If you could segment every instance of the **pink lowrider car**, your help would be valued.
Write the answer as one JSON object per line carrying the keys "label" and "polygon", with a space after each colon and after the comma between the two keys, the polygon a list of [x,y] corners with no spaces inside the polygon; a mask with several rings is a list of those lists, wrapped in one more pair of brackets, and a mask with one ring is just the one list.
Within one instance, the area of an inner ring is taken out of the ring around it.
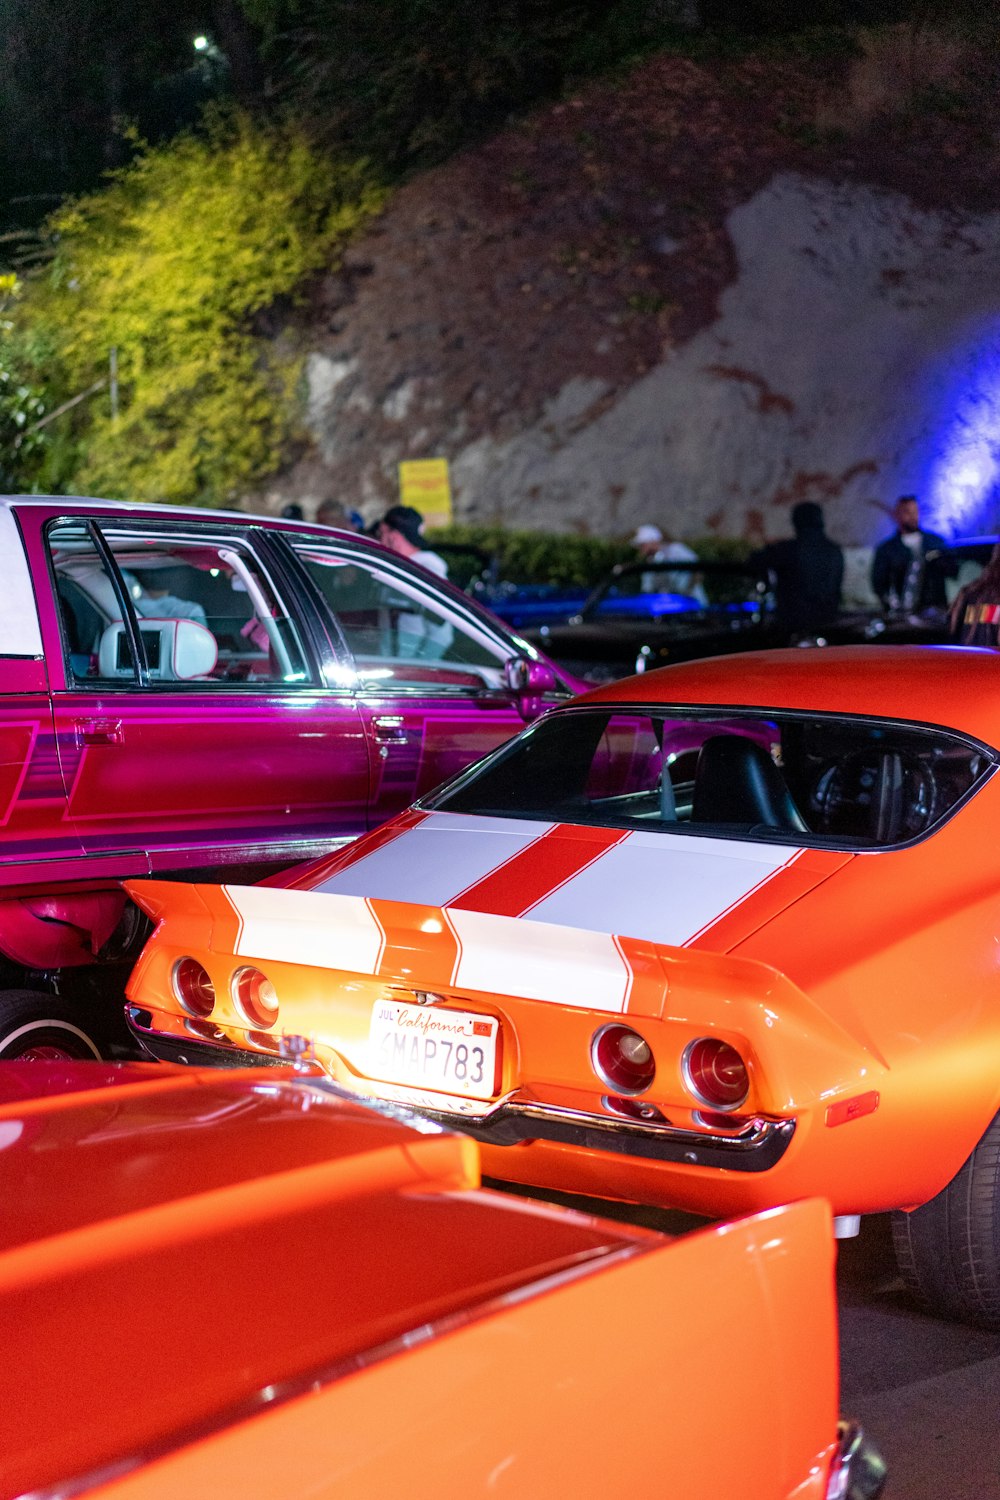
{"label": "pink lowrider car", "polygon": [[253,879],[320,853],[377,825],[517,731],[551,699],[569,694],[573,686],[494,618],[421,567],[410,565],[363,536],[248,515],[64,498],[6,497],[0,505],[0,1057],[96,1056],[126,1036],[116,995],[142,935],[142,919],[121,890],[124,878],[154,874]]}

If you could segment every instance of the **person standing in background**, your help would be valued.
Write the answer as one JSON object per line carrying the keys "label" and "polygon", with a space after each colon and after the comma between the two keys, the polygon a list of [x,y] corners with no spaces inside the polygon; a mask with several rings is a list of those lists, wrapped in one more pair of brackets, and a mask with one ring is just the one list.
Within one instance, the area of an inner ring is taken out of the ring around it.
{"label": "person standing in background", "polygon": [[[378,527],[378,540],[398,555],[419,565],[439,577],[447,579],[448,569],[445,559],[431,549],[422,537],[423,518],[420,512],[410,506],[398,505],[387,511]],[[401,657],[437,660],[444,656],[455,636],[452,624],[426,604],[419,610],[403,610],[397,616],[398,648]]]}
{"label": "person standing in background", "polygon": [[768,544],[751,556],[751,564],[769,575],[775,591],[775,625],[792,640],[819,635],[834,619],[839,609],[844,570],[843,549],[826,535],[823,511],[817,503],[804,501],[793,507],[790,515],[795,536]]}
{"label": "person standing in background", "polygon": [[400,555],[419,564],[443,579],[449,574],[446,560],[433,551],[422,535],[423,515],[411,506],[397,505],[386,512],[378,526],[378,540]]}
{"label": "person standing in background", "polygon": [[[629,542],[642,557],[658,569],[664,564],[673,562],[694,563],[699,561],[697,553],[687,544],[666,538],[658,526],[646,522],[637,528]],[[672,572],[643,574],[642,585],[643,592],[668,592],[685,594],[705,603],[699,574],[685,569]]]}
{"label": "person standing in background", "polygon": [[364,530],[364,520],[357,510],[349,510],[340,502],[332,498],[326,498],[320,501],[315,514],[315,520],[318,524],[343,530],[360,532]]}
{"label": "person standing in background", "polygon": [[654,525],[646,523],[639,526],[630,540],[632,545],[644,558],[657,565],[671,561],[695,562],[699,560],[696,552],[684,543],[666,539],[661,529]]}
{"label": "person standing in background", "polygon": [[920,527],[918,501],[915,495],[902,495],[896,502],[892,512],[897,528],[894,534],[881,542],[874,552],[871,576],[872,587],[887,612],[919,613],[929,610],[945,611],[948,607],[945,580],[956,576],[958,564],[947,556],[947,545],[944,537]]}

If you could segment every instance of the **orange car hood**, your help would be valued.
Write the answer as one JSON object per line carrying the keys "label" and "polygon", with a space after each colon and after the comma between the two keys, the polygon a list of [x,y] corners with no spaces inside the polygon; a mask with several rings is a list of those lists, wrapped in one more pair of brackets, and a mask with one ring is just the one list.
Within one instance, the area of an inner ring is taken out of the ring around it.
{"label": "orange car hood", "polygon": [[446,907],[458,924],[475,925],[471,914],[521,918],[592,933],[615,933],[662,945],[728,952],[855,857],[847,852],[801,848],[793,844],[602,828],[513,818],[410,812],[351,848],[298,873],[288,884],[298,890]]}
{"label": "orange car hood", "polygon": [[395,1338],[573,1267],[656,1245],[648,1232],[540,1208],[534,1215],[478,1190],[478,1150],[470,1140],[433,1130],[421,1132],[277,1070],[205,1070],[139,1064],[110,1081],[107,1067],[95,1064],[89,1081],[77,1066],[11,1063],[0,1085],[0,1190],[17,1211],[4,1216],[0,1244],[0,1334],[10,1374],[0,1412],[0,1494],[3,1500],[134,1458],[167,1437],[245,1406],[254,1409],[285,1381],[358,1359]]}

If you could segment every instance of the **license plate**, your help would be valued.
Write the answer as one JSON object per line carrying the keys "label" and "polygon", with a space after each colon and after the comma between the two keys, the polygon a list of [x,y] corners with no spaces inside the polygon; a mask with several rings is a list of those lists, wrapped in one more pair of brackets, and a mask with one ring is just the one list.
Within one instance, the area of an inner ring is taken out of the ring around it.
{"label": "license plate", "polygon": [[369,1037],[369,1072],[373,1078],[485,1100],[495,1094],[499,1035],[499,1020],[482,1015],[391,1000],[377,1001],[372,1012]]}

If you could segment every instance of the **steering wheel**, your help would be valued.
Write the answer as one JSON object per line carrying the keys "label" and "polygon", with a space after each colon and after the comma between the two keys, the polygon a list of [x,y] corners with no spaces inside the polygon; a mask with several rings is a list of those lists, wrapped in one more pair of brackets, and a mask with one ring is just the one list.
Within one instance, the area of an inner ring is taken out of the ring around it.
{"label": "steering wheel", "polygon": [[817,816],[818,831],[870,839],[878,843],[901,843],[922,833],[932,824],[938,801],[938,790],[933,771],[925,761],[913,753],[871,747],[854,752],[822,769],[813,786],[809,801]]}

